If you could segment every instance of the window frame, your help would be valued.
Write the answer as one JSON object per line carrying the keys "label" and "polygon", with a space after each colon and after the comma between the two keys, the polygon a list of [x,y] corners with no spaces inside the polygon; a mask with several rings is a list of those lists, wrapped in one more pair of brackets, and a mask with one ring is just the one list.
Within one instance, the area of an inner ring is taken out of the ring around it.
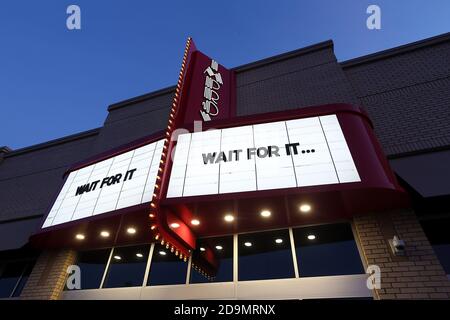
{"label": "window frame", "polygon": [[[110,248],[110,251],[108,259],[103,273],[102,278],[99,289],[112,289],[129,288],[144,287],[146,282],[144,282],[148,277],[152,258],[151,254],[153,254],[153,253],[155,242],[150,243],[132,244],[131,244],[123,246],[115,246]],[[107,279],[108,273],[112,260],[112,258],[114,254],[114,250],[120,248],[124,248],[138,246],[142,246],[149,246],[148,256],[147,259],[144,271],[143,281],[141,285],[140,286],[120,287],[113,287],[109,288],[103,286],[105,285]]]}
{"label": "window frame", "polygon": [[[14,295],[18,287],[24,276],[26,271],[30,264],[33,264],[33,268],[36,263],[36,259],[26,258],[21,258],[17,259],[13,259],[11,260],[0,261],[0,278],[1,278],[5,269],[8,264],[13,263],[23,262],[25,263],[23,268],[15,284],[8,297],[2,298],[0,298],[1,299],[3,299],[18,298],[14,296]],[[34,269],[31,269],[31,273],[32,271]]]}
{"label": "window frame", "polygon": [[[311,224],[292,227],[288,228],[292,231],[292,239],[291,243],[293,250],[293,254],[295,254],[295,261],[297,262],[297,249],[295,245],[294,235],[293,233],[293,229],[297,229],[309,227],[313,227],[325,225],[330,225],[347,223],[351,230],[356,246],[362,266],[364,273],[367,269],[367,262],[365,261],[363,252],[357,232],[355,225],[353,220],[338,220],[329,223],[325,223]],[[299,275],[298,279],[299,278],[309,278],[307,277],[301,277],[301,273],[298,270]],[[322,277],[333,276],[338,276],[336,275],[326,275]],[[298,269],[298,263],[297,266],[297,271]]]}
{"label": "window frame", "polygon": [[[272,280],[291,279],[295,279],[299,278],[298,265],[296,265],[297,260],[296,257],[295,245],[292,232],[293,228],[291,227],[286,228],[278,228],[270,229],[259,231],[244,232],[235,234],[235,240],[236,256],[234,256],[233,264],[236,260],[236,283],[240,282],[257,281],[268,281]],[[239,276],[238,272],[239,268],[239,263],[238,258],[239,254],[237,251],[239,247],[239,237],[240,235],[256,233],[263,233],[267,232],[278,231],[279,230],[287,230],[289,238],[289,244],[291,248],[292,261],[294,264],[294,277],[285,278],[267,279],[243,280],[239,280]]]}
{"label": "window frame", "polygon": [[[235,275],[237,275],[238,266],[236,262],[237,261],[238,235],[244,233],[241,233],[237,234],[227,234],[218,236],[214,236],[202,237],[202,239],[215,238],[233,237],[232,238],[233,253],[232,258],[232,280],[228,281],[212,282],[209,283],[216,283],[214,284],[223,283],[231,283],[235,284],[237,281],[237,276],[235,279]],[[191,283],[191,279],[190,275],[192,270],[191,271],[192,259],[192,254],[189,258],[188,272],[188,276],[186,280],[186,284],[193,285],[200,285],[209,284],[208,282],[202,283]]]}
{"label": "window frame", "polygon": [[[288,279],[297,279],[301,278],[301,272],[300,274],[297,258],[297,249],[295,245],[294,233],[293,230],[299,228],[342,223],[348,223],[351,229],[354,240],[356,244],[363,268],[366,269],[366,263],[363,258],[359,241],[354,225],[353,221],[345,220],[340,220],[329,223],[324,223],[283,228],[277,228],[260,231],[245,232],[222,235],[221,236],[233,236],[233,276],[232,281],[222,282],[214,282],[214,284],[221,283],[232,283],[236,285],[238,282],[255,281],[265,281],[264,279],[258,280],[243,280],[239,281],[239,241],[238,239],[239,235],[261,232],[267,232],[279,230],[288,230],[289,238],[289,243],[291,247],[291,253],[294,270],[294,277]],[[156,243],[153,242],[149,244],[150,246],[147,260],[144,274],[141,286],[133,286],[136,287],[147,287],[147,284],[149,276]],[[118,289],[116,288],[105,288],[104,286],[107,275],[108,274],[115,248],[121,248],[131,246],[135,246],[135,244],[132,245],[115,247],[110,248],[110,252],[104,271],[100,285],[98,289]],[[191,279],[192,256],[187,260],[187,267],[186,278],[184,284],[177,284],[180,285],[204,285],[209,283],[190,283]],[[213,238],[216,236],[206,237],[207,238]],[[166,285],[169,286],[176,286],[174,285]]]}

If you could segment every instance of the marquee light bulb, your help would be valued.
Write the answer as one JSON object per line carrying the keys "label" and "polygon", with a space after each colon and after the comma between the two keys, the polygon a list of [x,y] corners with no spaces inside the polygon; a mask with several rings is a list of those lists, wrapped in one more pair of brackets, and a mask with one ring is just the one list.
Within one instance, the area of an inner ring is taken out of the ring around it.
{"label": "marquee light bulb", "polygon": [[230,222],[234,221],[234,216],[230,214],[226,214],[228,215],[225,215],[224,219],[226,222]]}
{"label": "marquee light bulb", "polygon": [[131,227],[127,228],[127,233],[130,234],[135,234],[136,233],[136,229],[134,227]]}
{"label": "marquee light bulb", "polygon": [[163,256],[165,256],[167,253],[164,251],[159,251],[159,254]]}
{"label": "marquee light bulb", "polygon": [[110,233],[107,231],[101,231],[100,234],[101,237],[106,238],[110,236]]}
{"label": "marquee light bulb", "polygon": [[302,213],[306,213],[310,212],[312,208],[311,205],[307,204],[303,204],[301,205],[300,205],[299,209]]}
{"label": "marquee light bulb", "polygon": [[274,241],[278,244],[284,243],[283,242],[283,240],[279,238]]}
{"label": "marquee light bulb", "polygon": [[197,219],[193,219],[192,221],[191,219],[191,224],[196,226],[200,224],[200,221]]}
{"label": "marquee light bulb", "polygon": [[136,255],[138,258],[142,258],[143,256],[143,254],[141,253],[136,253]]}
{"label": "marquee light bulb", "polygon": [[75,238],[78,240],[84,240],[85,239],[85,235],[83,234],[76,234]]}
{"label": "marquee light bulb", "polygon": [[316,236],[313,234],[311,234],[307,236],[308,241],[309,240],[313,240],[316,239]]}
{"label": "marquee light bulb", "polygon": [[203,247],[200,247],[200,251],[204,252],[205,251],[207,250]]}
{"label": "marquee light bulb", "polygon": [[218,245],[214,247],[218,250],[222,250],[224,248],[220,245]]}
{"label": "marquee light bulb", "polygon": [[121,260],[122,259],[121,256],[115,255],[114,258],[116,260]]}
{"label": "marquee light bulb", "polygon": [[247,247],[251,247],[252,245],[252,243],[250,242],[246,242],[243,244]]}
{"label": "marquee light bulb", "polygon": [[271,216],[271,211],[267,210],[264,210],[260,212],[260,215],[265,218],[267,218]]}
{"label": "marquee light bulb", "polygon": [[170,227],[175,229],[180,227],[180,224],[176,223],[172,223],[171,222]]}

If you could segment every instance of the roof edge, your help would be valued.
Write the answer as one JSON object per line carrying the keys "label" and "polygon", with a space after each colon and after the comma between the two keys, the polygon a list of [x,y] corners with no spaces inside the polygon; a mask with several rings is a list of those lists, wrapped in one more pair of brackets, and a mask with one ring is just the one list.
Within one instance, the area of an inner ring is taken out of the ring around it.
{"label": "roof edge", "polygon": [[327,48],[334,48],[334,44],[332,40],[327,40],[322,42],[321,42],[305,47],[284,53],[266,58],[246,64],[236,67],[230,69],[234,71],[239,72],[246,71],[253,68],[257,68],[269,64],[285,60],[301,55],[316,51]]}
{"label": "roof edge", "polygon": [[427,38],[414,42],[395,47],[363,56],[340,62],[340,65],[344,68],[354,67],[355,66],[366,63],[370,63],[378,60],[401,54],[419,49],[430,46],[438,44],[443,42],[450,41],[450,32]]}
{"label": "roof edge", "polygon": [[[263,59],[239,66],[230,69],[234,71],[239,72],[244,71],[253,68],[257,68],[265,65],[284,60],[300,55],[331,47],[332,49],[334,46],[333,40],[328,40],[321,42],[305,47]],[[122,108],[131,104],[139,102],[144,101],[151,98],[169,93],[175,90],[175,86],[170,86],[165,88],[161,89],[145,94],[125,100],[112,104],[107,108],[108,112]]]}
{"label": "roof edge", "polygon": [[76,140],[87,138],[91,136],[97,135],[100,131],[101,127],[85,131],[60,138],[41,143],[27,147],[22,148],[15,150],[9,152],[4,155],[4,158],[7,158],[35,151],[62,144]]}
{"label": "roof edge", "polygon": [[164,95],[170,93],[175,90],[175,86],[170,86],[165,88],[161,89],[145,94],[125,100],[112,104],[107,108],[108,112],[119,109],[128,105],[147,100],[148,99],[153,98],[157,96]]}
{"label": "roof edge", "polygon": [[13,150],[10,147],[6,146],[1,146],[0,149],[0,154],[6,154],[11,152]]}

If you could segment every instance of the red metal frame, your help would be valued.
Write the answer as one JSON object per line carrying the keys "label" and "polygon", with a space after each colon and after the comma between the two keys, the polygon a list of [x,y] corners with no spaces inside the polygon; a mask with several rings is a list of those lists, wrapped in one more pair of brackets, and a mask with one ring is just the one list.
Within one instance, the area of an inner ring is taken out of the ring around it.
{"label": "red metal frame", "polygon": [[[147,218],[147,213],[149,206],[149,202],[117,210],[106,212],[102,214],[57,225],[48,227],[44,229],[40,229],[30,237],[31,244],[37,247],[54,248],[60,247],[77,248],[92,248],[125,244],[131,239],[140,243],[149,243],[151,240],[147,233],[142,233],[132,238],[123,238],[120,234],[124,234],[123,230],[119,230],[122,225],[129,226],[148,225]],[[56,193],[52,201],[42,222],[45,221],[70,172],[77,170],[124,153],[140,147],[157,141],[163,139],[163,132],[160,131],[153,134],[133,141],[89,158],[74,164],[65,172],[61,186]],[[107,229],[112,235],[107,239],[101,239],[95,238],[80,242],[74,240],[74,235],[78,233],[86,233],[86,230],[97,230],[93,233],[98,234],[99,229]]]}
{"label": "red metal frame", "polygon": [[[171,166],[171,160],[165,170],[161,185],[161,193],[160,208],[170,210],[176,214],[188,225],[191,218],[201,216],[204,220],[214,219],[216,224],[209,224],[207,228],[197,227],[195,232],[199,236],[208,236],[255,230],[260,230],[306,223],[315,223],[351,217],[352,215],[405,207],[409,206],[409,199],[406,193],[398,183],[374,134],[372,124],[365,111],[358,107],[346,104],[332,104],[328,105],[309,107],[299,109],[240,117],[217,121],[213,124],[205,124],[204,129],[235,127],[246,125],[334,114],[337,116],[362,182],[321,185],[308,187],[279,189],[173,198],[166,198],[169,181]],[[322,212],[317,212],[309,218],[299,218],[296,214],[290,213],[288,217],[280,216],[278,221],[272,219],[270,224],[258,223],[259,217],[252,213],[258,211],[258,203],[267,202],[280,211],[292,212],[296,211],[294,203],[304,199],[314,199],[314,203],[333,203],[332,206],[318,205],[323,207]],[[221,215],[227,211],[239,211],[239,207],[250,208],[246,211],[253,212],[246,217],[241,214],[239,221],[233,229],[222,224]],[[172,141],[170,150],[176,146],[176,141]],[[206,215],[205,210],[211,210]],[[214,207],[207,204],[214,203]],[[194,130],[190,126],[189,131]]]}

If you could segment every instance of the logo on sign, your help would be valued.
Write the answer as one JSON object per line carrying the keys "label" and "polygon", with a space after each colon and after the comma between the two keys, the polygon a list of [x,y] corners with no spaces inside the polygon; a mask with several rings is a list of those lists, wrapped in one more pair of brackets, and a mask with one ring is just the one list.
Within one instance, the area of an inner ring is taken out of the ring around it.
{"label": "logo on sign", "polygon": [[222,77],[219,71],[219,65],[215,60],[211,60],[211,64],[203,73],[206,74],[205,80],[204,95],[204,100],[202,103],[202,110],[199,111],[204,121],[212,121],[211,117],[217,116],[219,113],[218,100],[219,102],[220,97],[218,92],[223,84]]}

